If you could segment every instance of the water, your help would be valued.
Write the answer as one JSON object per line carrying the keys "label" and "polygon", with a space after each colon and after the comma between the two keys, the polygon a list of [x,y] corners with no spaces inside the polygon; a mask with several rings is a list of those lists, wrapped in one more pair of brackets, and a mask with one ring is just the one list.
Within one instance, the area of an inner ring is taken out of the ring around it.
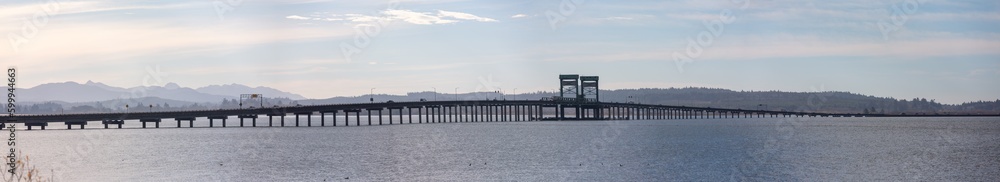
{"label": "water", "polygon": [[[313,127],[267,127],[267,118],[258,121],[258,128],[238,128],[238,120],[230,120],[227,128],[205,128],[207,121],[196,121],[196,128],[177,129],[175,121],[163,122],[160,129],[140,129],[134,121],[123,129],[97,129],[100,123],[91,123],[86,130],[66,130],[62,124],[53,123],[49,130],[17,131],[18,148],[43,175],[62,181],[323,181],[344,180],[367,181],[740,181],[832,181],[994,181],[1000,178],[1000,118],[782,118],[625,121],[564,121],[485,123],[410,124],[383,126],[354,126],[344,127],[341,115],[339,127],[319,127],[319,118],[313,118]],[[286,125],[294,125],[294,117],[286,118]]]}

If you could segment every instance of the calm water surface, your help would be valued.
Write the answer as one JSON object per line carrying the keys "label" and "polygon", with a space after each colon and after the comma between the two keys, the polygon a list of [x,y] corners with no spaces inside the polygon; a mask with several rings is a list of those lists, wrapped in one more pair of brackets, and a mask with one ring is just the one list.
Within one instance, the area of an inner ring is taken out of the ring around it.
{"label": "calm water surface", "polygon": [[[62,181],[437,181],[807,181],[995,181],[1000,179],[1000,118],[795,118],[668,120],[633,121],[569,121],[477,123],[413,124],[382,126],[343,126],[342,119],[338,127],[319,127],[319,118],[313,118],[313,127],[265,127],[268,119],[262,118],[256,128],[240,127],[231,118],[228,128],[207,128],[207,121],[196,121],[195,128],[176,129],[176,122],[163,122],[160,129],[140,129],[136,121],[128,124],[125,129],[99,129],[99,122],[90,124],[86,130],[66,130],[62,124],[53,123],[49,130],[17,131],[18,148],[43,175]],[[294,125],[294,119],[288,118],[285,125]]]}

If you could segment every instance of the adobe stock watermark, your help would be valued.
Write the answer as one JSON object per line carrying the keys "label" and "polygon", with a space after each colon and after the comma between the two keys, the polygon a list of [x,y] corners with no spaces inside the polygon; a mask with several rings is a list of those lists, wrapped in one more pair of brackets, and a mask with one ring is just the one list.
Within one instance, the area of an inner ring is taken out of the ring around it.
{"label": "adobe stock watermark", "polygon": [[47,26],[50,18],[59,14],[61,4],[54,0],[50,0],[40,6],[40,10],[36,11],[30,18],[22,19],[22,24],[20,34],[14,33],[8,33],[8,41],[15,53],[20,51],[22,46],[38,35],[41,29]]}
{"label": "adobe stock watermark", "polygon": [[[705,48],[711,46],[716,38],[720,37],[725,32],[725,26],[733,23],[737,18],[731,9],[724,9],[719,14],[719,18],[712,20],[704,20],[702,23],[706,29],[697,34],[694,38],[691,37],[687,38],[687,46],[683,55],[679,52],[673,52],[671,55],[678,71],[682,73],[684,72],[684,65],[693,62],[701,56]],[[748,8],[750,4],[750,0],[731,0],[732,3],[741,4],[738,10],[744,10]]]}
{"label": "adobe stock watermark", "polygon": [[557,7],[557,11],[549,10],[545,11],[545,15],[548,20],[551,29],[556,30],[558,25],[567,21],[568,17],[575,13],[578,7],[583,4],[586,0],[562,0]]}
{"label": "adobe stock watermark", "polygon": [[[16,74],[16,68],[10,67],[8,70],[8,102],[7,107],[8,117],[8,121],[14,121],[16,109],[15,100],[16,94],[15,96]],[[16,162],[17,158],[16,151],[16,135],[15,133],[16,125],[12,123],[7,126],[10,132],[9,137],[7,144],[10,147],[6,162],[7,161],[6,165],[10,167],[8,171],[11,175],[15,175],[17,170],[17,166],[18,166]],[[5,120],[2,124],[6,124]]]}
{"label": "adobe stock watermark", "polygon": [[905,0],[902,2],[893,4],[890,9],[890,16],[884,19],[878,21],[877,25],[882,35],[884,40],[888,40],[891,33],[899,31],[909,19],[911,15],[915,14],[919,10],[920,6],[931,0]]}
{"label": "adobe stock watermark", "polygon": [[479,99],[490,100],[494,98],[502,98],[499,92],[502,88],[502,83],[494,79],[493,75],[489,73],[486,77],[480,76],[477,79],[479,82],[473,91],[476,94],[467,95],[465,99],[468,100],[477,100]]}
{"label": "adobe stock watermark", "polygon": [[[374,24],[360,24],[353,27],[355,31],[354,37],[352,42],[341,42],[339,47],[340,47],[342,54],[347,63],[351,63],[354,56],[362,53],[364,49],[371,45],[372,39],[380,35],[384,27],[386,27],[391,21],[388,13],[379,13],[381,15]],[[387,10],[393,10],[398,8],[399,4],[399,0],[391,0],[387,6]]]}
{"label": "adobe stock watermark", "polygon": [[212,6],[213,6],[220,21],[224,21],[225,19],[225,14],[235,11],[235,8],[240,6],[243,2],[243,0],[216,0],[212,2]]}

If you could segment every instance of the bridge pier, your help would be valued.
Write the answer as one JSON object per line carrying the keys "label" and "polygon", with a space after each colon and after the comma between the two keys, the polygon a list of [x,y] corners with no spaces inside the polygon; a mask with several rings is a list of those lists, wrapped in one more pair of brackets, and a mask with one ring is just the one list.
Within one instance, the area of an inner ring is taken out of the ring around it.
{"label": "bridge pier", "polygon": [[256,123],[257,115],[253,114],[249,114],[247,115],[238,115],[238,117],[240,120],[240,127],[244,127],[244,120],[245,118],[249,118],[252,119],[252,127],[256,127]]}
{"label": "bridge pier", "polygon": [[379,125],[383,125],[382,112],[382,108],[378,108],[380,109],[377,109],[378,115],[378,119]]}
{"label": "bridge pier", "polygon": [[[392,113],[393,109],[391,108],[387,108],[388,112],[388,116],[389,122],[388,124],[391,125],[393,124],[393,117]],[[381,121],[380,124],[381,126]],[[381,115],[380,116],[381,118]]]}
{"label": "bridge pier", "polygon": [[424,115],[424,119],[428,121],[425,123],[433,123],[433,117],[434,113],[433,106],[424,106],[425,109],[427,113],[428,114]]}
{"label": "bridge pier", "polygon": [[177,128],[180,128],[181,126],[181,121],[189,121],[189,128],[192,128],[193,126],[193,120],[194,122],[195,118],[175,118],[175,120],[177,123]]}
{"label": "bridge pier", "polygon": [[422,106],[415,108],[418,110],[418,114],[417,116],[418,120],[418,124],[422,124],[423,118],[422,109],[423,111],[423,106]]}
{"label": "bridge pier", "polygon": [[117,124],[118,129],[119,128],[122,128],[122,124],[125,122],[122,120],[102,120],[102,124],[103,124],[105,129],[107,129],[109,124]]}
{"label": "bridge pier", "polygon": [[366,109],[368,116],[368,125],[371,126],[372,124],[372,119],[371,114],[372,110],[368,109]]}
{"label": "bridge pier", "polygon": [[[410,107],[406,107],[406,114],[407,120],[405,120],[411,123],[409,124],[413,124],[413,108]],[[417,116],[418,118],[421,116]],[[402,117],[401,115],[400,117]]]}
{"label": "bridge pier", "polygon": [[229,116],[208,116],[210,117],[206,117],[210,120],[210,127],[214,127],[214,119],[221,119],[223,122],[223,127],[227,126],[226,125],[226,122],[225,122],[228,117]]}
{"label": "bridge pier", "polygon": [[155,128],[159,128],[159,123],[163,120],[159,118],[147,118],[145,119],[140,119],[141,124],[142,122],[142,127],[145,128],[146,128],[146,124],[147,122],[151,122],[155,123]]}
{"label": "bridge pier", "polygon": [[25,122],[24,125],[27,126],[28,130],[32,130],[32,126],[38,126],[42,129],[40,130],[45,130],[46,126],[48,126],[48,122]]}
{"label": "bridge pier", "polygon": [[443,120],[443,124],[444,123],[454,122],[454,115],[455,117],[454,107],[451,105],[443,105],[442,107],[444,116]]}
{"label": "bridge pier", "polygon": [[436,105],[434,109],[435,110],[434,123],[442,123],[446,122],[446,118],[445,113],[446,115],[445,107],[442,105]]}
{"label": "bridge pier", "polygon": [[74,125],[79,125],[80,127],[80,129],[84,129],[84,128],[87,123],[86,121],[68,121],[63,123],[67,126],[67,130],[71,129],[71,126]]}
{"label": "bridge pier", "polygon": [[307,127],[311,127],[311,118],[312,112],[296,112],[295,114],[294,112],[295,118],[295,127],[299,127],[300,126],[299,121],[299,116],[302,115],[307,115]]}
{"label": "bridge pier", "polygon": [[273,127],[273,116],[280,116],[281,118],[281,125],[283,128],[284,124],[284,118],[286,115],[286,113],[271,113],[269,114],[265,114],[268,116],[269,120],[269,127]]}
{"label": "bridge pier", "polygon": [[387,107],[388,111],[389,123],[390,125],[393,124],[393,110],[397,110],[399,115],[399,124],[403,124],[402,113],[403,107]]}
{"label": "bridge pier", "polygon": [[532,121],[534,106],[532,105],[527,105],[525,109],[526,115],[526,121]]}
{"label": "bridge pier", "polygon": [[325,126],[325,118],[324,114],[326,113],[330,113],[332,116],[332,120],[333,126],[337,126],[336,117],[338,111],[336,110],[330,110],[328,111],[320,111],[321,117],[321,126]]}
{"label": "bridge pier", "polygon": [[360,126],[360,110],[354,109],[356,110],[344,110],[345,114],[345,126],[349,126],[349,116],[351,112],[355,113],[356,119],[356,126]]}

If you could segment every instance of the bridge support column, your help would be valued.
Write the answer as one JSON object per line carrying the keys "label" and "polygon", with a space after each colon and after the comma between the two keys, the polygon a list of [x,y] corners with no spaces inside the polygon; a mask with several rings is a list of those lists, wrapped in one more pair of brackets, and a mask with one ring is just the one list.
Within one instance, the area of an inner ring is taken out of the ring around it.
{"label": "bridge support column", "polygon": [[27,126],[28,130],[32,130],[32,126],[38,126],[42,129],[40,130],[45,130],[45,129],[48,124],[48,122],[25,122],[24,125]]}
{"label": "bridge support column", "polygon": [[336,118],[337,114],[338,111],[335,110],[331,112],[333,126],[337,126],[337,122]]}
{"label": "bridge support column", "polygon": [[307,127],[311,127],[311,115],[314,113],[310,112],[296,112],[295,114],[294,112],[296,118],[295,119],[295,126],[298,127],[300,126],[299,121],[299,116],[302,115],[306,115],[307,119]]}
{"label": "bridge support column", "polygon": [[435,117],[434,123],[443,123],[445,120],[444,113],[444,107],[439,105],[440,106],[435,106],[435,113],[436,119]]}
{"label": "bridge support column", "polygon": [[206,117],[210,120],[210,127],[214,127],[214,119],[221,119],[223,122],[222,126],[225,127],[226,127],[226,122],[225,122],[228,117],[229,116],[210,116]]}
{"label": "bridge support column", "polygon": [[192,127],[193,127],[193,120],[195,120],[195,118],[175,118],[175,120],[177,123],[177,128],[180,128],[181,126],[181,121],[189,121],[189,128]]}
{"label": "bridge support column", "polygon": [[345,126],[350,126],[349,122],[349,118],[351,112],[355,113],[356,119],[356,126],[360,126],[360,110],[344,110],[345,114],[344,116],[345,118]]}
{"label": "bridge support column", "polygon": [[532,121],[533,113],[533,106],[531,105],[526,105],[525,107],[526,116],[525,116],[526,121]]}
{"label": "bridge support column", "polygon": [[360,112],[359,110],[355,110],[356,122],[356,126],[360,126]]}
{"label": "bridge support column", "polygon": [[119,129],[120,127],[121,129],[123,122],[124,124],[124,120],[109,120],[105,119],[107,120],[102,120],[102,124],[103,124],[105,129],[107,129],[109,124],[117,124]]}
{"label": "bridge support column", "polygon": [[389,108],[388,111],[389,125],[392,125],[393,123],[392,110],[394,109]]}
{"label": "bridge support column", "polygon": [[84,126],[88,123],[85,121],[68,121],[63,123],[67,126],[67,130],[71,129],[71,126],[74,125],[79,125],[80,127],[80,129],[84,129]]}
{"label": "bridge support column", "polygon": [[140,119],[140,122],[142,122],[143,128],[146,128],[146,123],[149,122],[154,122],[156,128],[159,128],[159,124],[161,121],[161,119],[157,118],[148,118],[146,119]]}
{"label": "bridge support column", "polygon": [[449,106],[445,107],[445,109],[446,114],[445,123],[451,122],[455,122],[457,114],[455,110],[455,106]]}
{"label": "bridge support column", "polygon": [[276,116],[280,116],[281,118],[281,126],[284,126],[284,118],[286,114],[287,113],[272,113],[268,114],[265,114],[268,116],[269,120],[268,126],[271,127],[273,127],[273,117]]}

